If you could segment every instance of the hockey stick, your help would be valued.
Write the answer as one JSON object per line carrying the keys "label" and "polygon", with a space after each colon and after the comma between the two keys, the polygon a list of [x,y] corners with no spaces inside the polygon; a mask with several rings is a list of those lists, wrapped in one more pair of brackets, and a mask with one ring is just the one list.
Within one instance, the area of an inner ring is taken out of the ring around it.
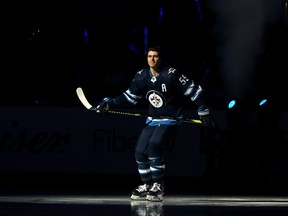
{"label": "hockey stick", "polygon": [[[80,87],[79,86],[76,90],[77,95],[82,104],[89,110],[95,111],[96,107],[93,107],[88,101],[84,93],[82,88]],[[150,116],[137,113],[133,113],[120,111],[111,110],[107,110],[108,113],[123,115],[133,116],[138,117],[149,117],[153,118],[153,116]],[[188,119],[180,118],[178,119],[170,117],[164,116],[160,117],[161,118],[166,119],[177,120],[182,122],[191,123],[201,123],[201,121],[200,120],[192,119]],[[158,116],[157,118],[159,118]]]}

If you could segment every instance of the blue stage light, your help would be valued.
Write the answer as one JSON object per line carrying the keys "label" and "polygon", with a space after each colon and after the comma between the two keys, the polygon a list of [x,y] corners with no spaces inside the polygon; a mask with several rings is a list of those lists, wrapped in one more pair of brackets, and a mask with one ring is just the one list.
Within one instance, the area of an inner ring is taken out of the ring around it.
{"label": "blue stage light", "polygon": [[236,103],[236,100],[231,100],[228,105],[229,110],[230,109],[234,107]]}
{"label": "blue stage light", "polygon": [[259,106],[260,106],[264,105],[267,101],[267,99],[264,99],[260,101]]}

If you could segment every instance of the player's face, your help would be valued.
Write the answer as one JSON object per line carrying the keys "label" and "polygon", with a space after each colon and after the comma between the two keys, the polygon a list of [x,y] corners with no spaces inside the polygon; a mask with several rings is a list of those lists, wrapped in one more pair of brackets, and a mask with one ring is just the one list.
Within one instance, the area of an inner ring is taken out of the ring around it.
{"label": "player's face", "polygon": [[156,68],[160,66],[160,61],[161,63],[160,58],[158,52],[154,51],[149,51],[147,55],[147,60],[149,67]]}

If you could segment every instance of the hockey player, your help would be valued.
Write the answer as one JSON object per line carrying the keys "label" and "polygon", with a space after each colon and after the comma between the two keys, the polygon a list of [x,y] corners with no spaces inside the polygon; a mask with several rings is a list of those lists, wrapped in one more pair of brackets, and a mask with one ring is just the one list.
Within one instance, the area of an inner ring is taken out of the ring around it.
{"label": "hockey player", "polygon": [[181,124],[177,119],[182,117],[184,104],[180,100],[183,95],[188,97],[195,103],[198,108],[198,114],[203,126],[210,127],[214,127],[215,123],[211,115],[211,110],[205,103],[203,91],[202,87],[184,75],[179,73],[177,69],[170,67],[163,62],[161,50],[158,46],[153,46],[148,49],[147,54],[147,59],[148,67],[141,70],[136,73],[128,89],[113,99],[106,98],[96,107],[96,112],[103,113],[109,109],[125,106],[129,104],[136,105],[138,101],[144,98],[149,101],[149,115],[154,116],[147,118],[146,123],[139,137],[135,147],[135,157],[139,174],[143,183],[131,192],[131,200],[163,201],[164,183],[165,163],[164,156],[165,145],[175,138],[178,126]]}

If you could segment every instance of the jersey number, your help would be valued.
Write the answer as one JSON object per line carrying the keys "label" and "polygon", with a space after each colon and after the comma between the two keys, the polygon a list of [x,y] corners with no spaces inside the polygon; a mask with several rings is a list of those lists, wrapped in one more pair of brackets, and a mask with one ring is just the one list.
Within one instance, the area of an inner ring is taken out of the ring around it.
{"label": "jersey number", "polygon": [[189,80],[186,76],[182,75],[181,76],[180,78],[179,76],[179,81],[183,84],[181,85],[186,85],[186,84]]}

